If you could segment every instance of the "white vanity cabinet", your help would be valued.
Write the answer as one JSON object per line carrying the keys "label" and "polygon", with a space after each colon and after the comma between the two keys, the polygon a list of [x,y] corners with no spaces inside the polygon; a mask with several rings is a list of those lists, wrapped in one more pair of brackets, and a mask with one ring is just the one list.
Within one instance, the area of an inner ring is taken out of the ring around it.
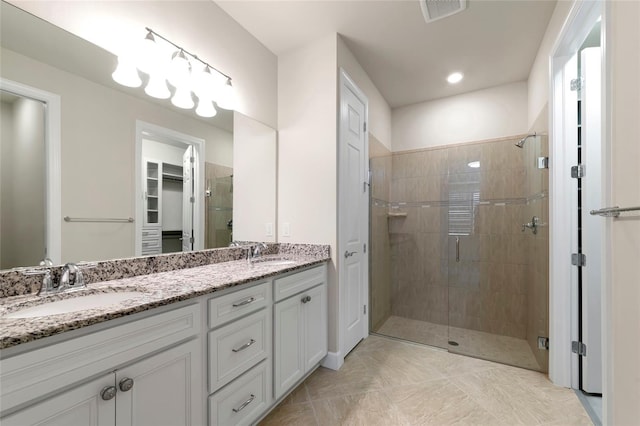
{"label": "white vanity cabinet", "polygon": [[208,300],[209,325],[212,329],[208,334],[208,389],[211,394],[209,398],[209,425],[236,425],[251,424],[266,410],[271,406],[273,400],[271,391],[272,329],[272,284],[270,280],[257,283],[248,288],[213,298]]}
{"label": "white vanity cabinet", "polygon": [[202,425],[203,402],[202,389],[202,346],[200,338],[200,306],[195,304],[134,321],[3,359],[1,375],[1,411],[12,413],[0,419],[1,425],[119,425]]}
{"label": "white vanity cabinet", "polygon": [[274,280],[275,303],[274,308],[274,395],[276,400],[283,396],[302,378],[322,360],[327,353],[327,309],[326,266],[322,265],[305,271]]}
{"label": "white vanity cabinet", "polygon": [[5,426],[43,425],[142,426],[251,425],[261,418],[288,392],[316,367],[327,353],[327,303],[326,264],[263,280],[125,317],[67,333],[62,333],[32,345],[32,349],[0,351],[0,425]]}
{"label": "white vanity cabinet", "polygon": [[111,426],[156,425],[199,425],[193,418],[192,405],[193,391],[198,392],[198,388],[194,386],[194,374],[197,368],[193,361],[199,359],[200,346],[198,341],[191,341],[167,350],[89,382],[78,385],[53,397],[31,406],[1,420],[2,425],[11,426],[19,426],[40,424],[66,426],[81,425]]}

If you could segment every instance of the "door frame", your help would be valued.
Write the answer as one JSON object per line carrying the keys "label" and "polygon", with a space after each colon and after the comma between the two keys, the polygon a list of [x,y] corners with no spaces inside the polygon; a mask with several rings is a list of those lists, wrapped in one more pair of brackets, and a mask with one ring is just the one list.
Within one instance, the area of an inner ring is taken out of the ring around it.
{"label": "door frame", "polygon": [[[578,50],[600,15],[601,17],[602,82],[602,119],[601,140],[603,145],[602,172],[602,187],[603,205],[611,205],[610,129],[611,125],[610,71],[611,67],[610,50],[607,44],[609,29],[609,2],[575,2],[550,53],[550,79],[549,108],[551,157],[550,178],[550,243],[549,314],[550,349],[549,360],[549,378],[557,385],[574,388],[578,387],[578,372],[577,356],[571,353],[571,341],[576,340],[579,321],[577,309],[577,271],[570,261],[570,256],[576,247],[577,233],[577,182],[569,176],[570,167],[576,165],[577,156],[574,144],[566,143],[577,130],[570,127],[572,119],[571,107],[576,111],[576,104],[570,106],[566,92],[570,75],[565,74],[565,67]],[[610,328],[610,279],[611,275],[609,254],[611,246],[610,221],[603,226],[602,289],[602,319],[603,349],[608,347],[608,332]],[[608,357],[607,350],[603,350],[603,397],[606,419],[607,393],[607,373]]]}
{"label": "door frame", "polygon": [[142,161],[142,138],[151,138],[161,143],[179,146],[189,145],[193,146],[195,160],[194,164],[196,180],[194,184],[194,192],[195,200],[194,204],[193,223],[194,242],[192,250],[204,250],[204,194],[205,178],[204,174],[205,140],[136,119],[135,170],[135,198],[134,202],[135,210],[135,256],[141,256],[142,244],[143,210]]}
{"label": "door frame", "polygon": [[[341,123],[341,112],[345,104],[342,94],[346,87],[364,104],[365,113],[364,118],[368,126],[368,114],[369,108],[368,99],[343,68],[339,68],[339,102],[337,114],[337,129],[338,135],[337,139],[338,206],[338,226],[336,263],[338,268],[339,296],[339,324],[338,337],[339,347],[338,354],[329,354],[329,357],[336,357],[336,360],[327,360],[326,365],[338,370],[344,361],[346,346],[345,338],[347,325],[346,299],[347,300],[345,281],[345,265],[339,254],[344,250],[344,236],[342,231],[343,215],[342,208],[346,203],[346,193],[341,184],[344,178],[344,171],[342,165],[342,148],[343,141]],[[363,239],[367,246],[367,253],[363,253],[364,260],[362,289],[363,299],[367,306],[367,310],[364,316],[363,339],[369,335],[369,263],[368,254],[370,250],[369,231],[369,204],[367,198],[366,209],[361,218],[363,229]],[[368,129],[365,133],[365,176],[368,175],[369,162],[368,158],[369,140]]]}
{"label": "door frame", "polygon": [[45,106],[44,116],[45,120],[44,132],[45,142],[46,184],[45,219],[46,229],[45,236],[46,256],[51,259],[54,265],[61,264],[62,260],[61,222],[62,218],[61,209],[61,103],[59,95],[0,77],[0,88],[11,93],[43,102]]}

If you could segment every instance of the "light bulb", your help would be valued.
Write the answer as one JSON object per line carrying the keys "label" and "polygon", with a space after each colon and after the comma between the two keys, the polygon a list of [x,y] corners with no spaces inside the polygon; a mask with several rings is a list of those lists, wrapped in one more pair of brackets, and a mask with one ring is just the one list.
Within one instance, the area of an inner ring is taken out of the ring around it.
{"label": "light bulb", "polygon": [[168,81],[176,88],[184,85],[189,83],[190,75],[190,65],[188,60],[186,56],[182,50],[181,50],[174,54],[169,66],[169,69],[167,77]]}
{"label": "light bulb", "polygon": [[122,56],[118,56],[118,65],[116,69],[112,74],[113,80],[120,84],[124,86],[131,87],[135,88],[140,86],[142,82],[139,76],[133,60],[128,57]]}
{"label": "light bulb", "polygon": [[162,99],[167,99],[171,96],[171,92],[169,90],[167,86],[166,80],[162,74],[158,71],[154,72],[149,75],[149,80],[145,88],[145,93],[150,96],[155,98]]}
{"label": "light bulb", "polygon": [[173,97],[171,99],[171,103],[175,106],[184,109],[190,109],[194,107],[194,102],[191,95],[191,92],[188,87],[184,86],[185,87],[177,87]]}
{"label": "light bulb", "polygon": [[158,46],[152,33],[150,31],[145,38],[140,44],[137,50],[138,50],[136,64],[137,68],[141,71],[147,74],[151,74],[156,71],[157,71],[160,65],[161,57],[161,52],[159,46]]}
{"label": "light bulb", "polygon": [[196,114],[202,117],[209,118],[213,117],[218,113],[214,106],[212,101],[208,99],[199,99],[197,108],[195,109]]}
{"label": "light bulb", "polygon": [[228,110],[233,110],[235,107],[235,93],[230,79],[228,79],[225,85],[223,85],[220,91],[219,97],[217,99],[217,103],[219,107]]}
{"label": "light bulb", "polygon": [[459,72],[454,72],[447,77],[447,81],[451,84],[455,84],[459,82],[463,79],[463,74]]}

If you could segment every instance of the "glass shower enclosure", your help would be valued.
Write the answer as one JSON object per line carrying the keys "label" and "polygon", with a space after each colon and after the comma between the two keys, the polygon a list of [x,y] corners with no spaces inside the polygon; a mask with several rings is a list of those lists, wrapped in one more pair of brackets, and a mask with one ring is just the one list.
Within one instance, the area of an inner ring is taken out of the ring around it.
{"label": "glass shower enclosure", "polygon": [[541,371],[548,371],[548,353],[544,344],[548,335],[548,169],[538,169],[538,158],[547,156],[548,146],[546,136],[527,137],[522,147],[515,146],[523,137],[511,138],[404,153],[389,153],[372,158],[370,164],[372,172],[371,213],[370,329],[375,333],[440,347],[453,352]]}

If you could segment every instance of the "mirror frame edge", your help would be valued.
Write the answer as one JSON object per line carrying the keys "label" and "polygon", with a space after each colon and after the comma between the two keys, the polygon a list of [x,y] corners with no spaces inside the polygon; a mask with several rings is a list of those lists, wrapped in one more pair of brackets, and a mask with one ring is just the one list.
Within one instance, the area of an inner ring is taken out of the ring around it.
{"label": "mirror frame edge", "polygon": [[56,265],[61,264],[61,219],[61,101],[60,96],[53,93],[34,88],[30,86],[0,77],[0,89],[8,91],[18,95],[40,101],[45,104],[45,174],[47,178],[45,210],[45,223],[46,227],[45,238],[46,256]]}

